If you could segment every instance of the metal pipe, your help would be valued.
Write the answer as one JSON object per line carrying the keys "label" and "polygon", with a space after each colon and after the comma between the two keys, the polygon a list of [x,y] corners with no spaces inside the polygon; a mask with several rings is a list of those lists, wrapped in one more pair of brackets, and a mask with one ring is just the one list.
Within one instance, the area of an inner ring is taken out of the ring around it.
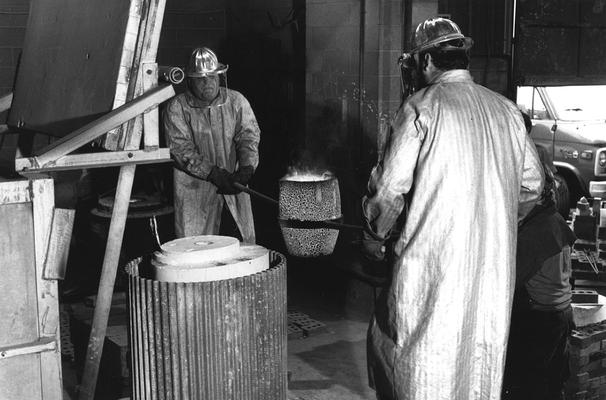
{"label": "metal pipe", "polygon": [[252,189],[237,182],[233,182],[233,185],[238,189],[252,196],[254,196],[267,202],[275,205],[279,205],[278,201],[275,200],[263,194]]}
{"label": "metal pipe", "polygon": [[172,84],[179,84],[183,81],[185,76],[184,71],[180,67],[172,66],[158,66],[158,78]]}
{"label": "metal pipe", "polygon": [[343,229],[362,230],[363,226],[347,224],[339,222],[333,220],[311,221],[307,221],[295,220],[291,219],[289,220],[280,220],[279,222],[281,226],[289,228],[300,229],[317,229],[324,228],[337,229],[341,230]]}

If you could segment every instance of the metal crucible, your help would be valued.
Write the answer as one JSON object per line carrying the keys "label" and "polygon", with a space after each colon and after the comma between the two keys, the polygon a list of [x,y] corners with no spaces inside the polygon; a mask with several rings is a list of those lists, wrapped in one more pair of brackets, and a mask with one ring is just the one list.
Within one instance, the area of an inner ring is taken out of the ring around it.
{"label": "metal crucible", "polygon": [[280,180],[279,203],[279,216],[282,234],[289,254],[300,257],[314,257],[331,254],[335,247],[339,231],[335,229],[329,229],[325,227],[308,227],[302,228],[296,223],[300,221],[333,221],[341,219],[341,202],[338,182],[337,178],[331,175],[324,175],[320,176],[297,176],[285,177]]}

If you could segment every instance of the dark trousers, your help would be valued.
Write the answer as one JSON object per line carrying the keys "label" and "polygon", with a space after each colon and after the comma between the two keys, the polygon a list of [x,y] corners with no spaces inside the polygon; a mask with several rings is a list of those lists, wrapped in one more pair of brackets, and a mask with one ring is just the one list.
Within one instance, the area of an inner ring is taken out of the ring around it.
{"label": "dark trousers", "polygon": [[557,400],[564,399],[563,395],[564,385],[570,374],[569,365],[569,337],[574,326],[571,307],[561,311],[543,311],[533,310],[519,302],[514,301],[503,386],[502,400]]}
{"label": "dark trousers", "polygon": [[242,236],[236,223],[227,205],[225,202],[222,211],[221,221],[220,225],[219,234],[225,236],[229,236],[234,237],[241,241],[242,241]]}

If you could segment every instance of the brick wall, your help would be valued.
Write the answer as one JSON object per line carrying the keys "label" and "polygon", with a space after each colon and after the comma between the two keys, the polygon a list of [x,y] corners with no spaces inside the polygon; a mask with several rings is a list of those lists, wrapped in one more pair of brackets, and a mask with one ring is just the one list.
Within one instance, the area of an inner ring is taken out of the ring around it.
{"label": "brick wall", "polygon": [[[365,112],[362,119],[365,133],[368,141],[380,152],[383,148],[390,118],[397,110],[400,104],[401,95],[400,84],[400,71],[397,61],[403,50],[406,46],[404,42],[405,31],[404,2],[398,1],[383,0],[368,4],[373,8],[367,8],[365,58],[365,72],[366,93],[370,100],[371,107],[364,107]],[[377,156],[373,153],[368,156],[366,163],[374,163]]]}
{"label": "brick wall", "polygon": [[[16,67],[23,43],[29,8],[29,0],[0,0],[0,97],[12,91],[16,71]],[[0,124],[4,124],[6,119],[6,113],[0,113]]]}
{"label": "brick wall", "polygon": [[440,0],[440,13],[449,14],[452,20],[457,23],[465,35],[473,38],[474,42],[471,52],[470,70],[475,82],[487,87],[504,95],[508,95],[508,84],[509,74],[511,22],[512,0]]}
{"label": "brick wall", "polygon": [[185,65],[192,48],[203,45],[216,49],[226,35],[225,5],[223,1],[211,1],[167,0],[161,35],[159,43],[157,60],[160,65]]}
{"label": "brick wall", "polygon": [[359,109],[360,99],[366,95],[360,89],[360,0],[306,0],[305,84],[305,131],[299,158],[299,167],[333,171],[339,180],[344,218],[354,223],[357,216],[355,210],[360,185],[356,170],[359,166],[359,154],[362,147],[361,140]]}
{"label": "brick wall", "polygon": [[[342,199],[345,218],[355,222],[359,213],[358,203],[349,199],[359,198],[363,194],[369,172],[383,146],[391,117],[400,105],[400,73],[397,60],[405,46],[405,37],[410,34],[412,25],[438,13],[438,0],[306,0],[306,146],[314,162],[318,157],[337,173],[341,183]],[[359,29],[362,18],[364,22],[363,29]],[[364,16],[359,10],[364,4]]]}

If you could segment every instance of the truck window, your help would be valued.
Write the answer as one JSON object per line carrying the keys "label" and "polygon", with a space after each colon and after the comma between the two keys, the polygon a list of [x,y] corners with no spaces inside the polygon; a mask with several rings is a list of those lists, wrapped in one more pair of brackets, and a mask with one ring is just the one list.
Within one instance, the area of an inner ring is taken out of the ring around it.
{"label": "truck window", "polygon": [[559,119],[571,121],[596,120],[602,120],[606,119],[606,107],[604,107],[603,102],[606,97],[606,85],[592,85],[588,86],[569,86],[549,87],[545,88],[552,104]]}
{"label": "truck window", "polygon": [[529,115],[533,114],[532,113],[532,95],[533,87],[518,87],[517,92],[517,104],[520,109]]}
{"label": "truck window", "polygon": [[538,91],[535,87],[526,86],[524,87],[518,87],[517,94],[517,103],[520,109],[530,115],[533,120],[546,120],[551,119]]}

